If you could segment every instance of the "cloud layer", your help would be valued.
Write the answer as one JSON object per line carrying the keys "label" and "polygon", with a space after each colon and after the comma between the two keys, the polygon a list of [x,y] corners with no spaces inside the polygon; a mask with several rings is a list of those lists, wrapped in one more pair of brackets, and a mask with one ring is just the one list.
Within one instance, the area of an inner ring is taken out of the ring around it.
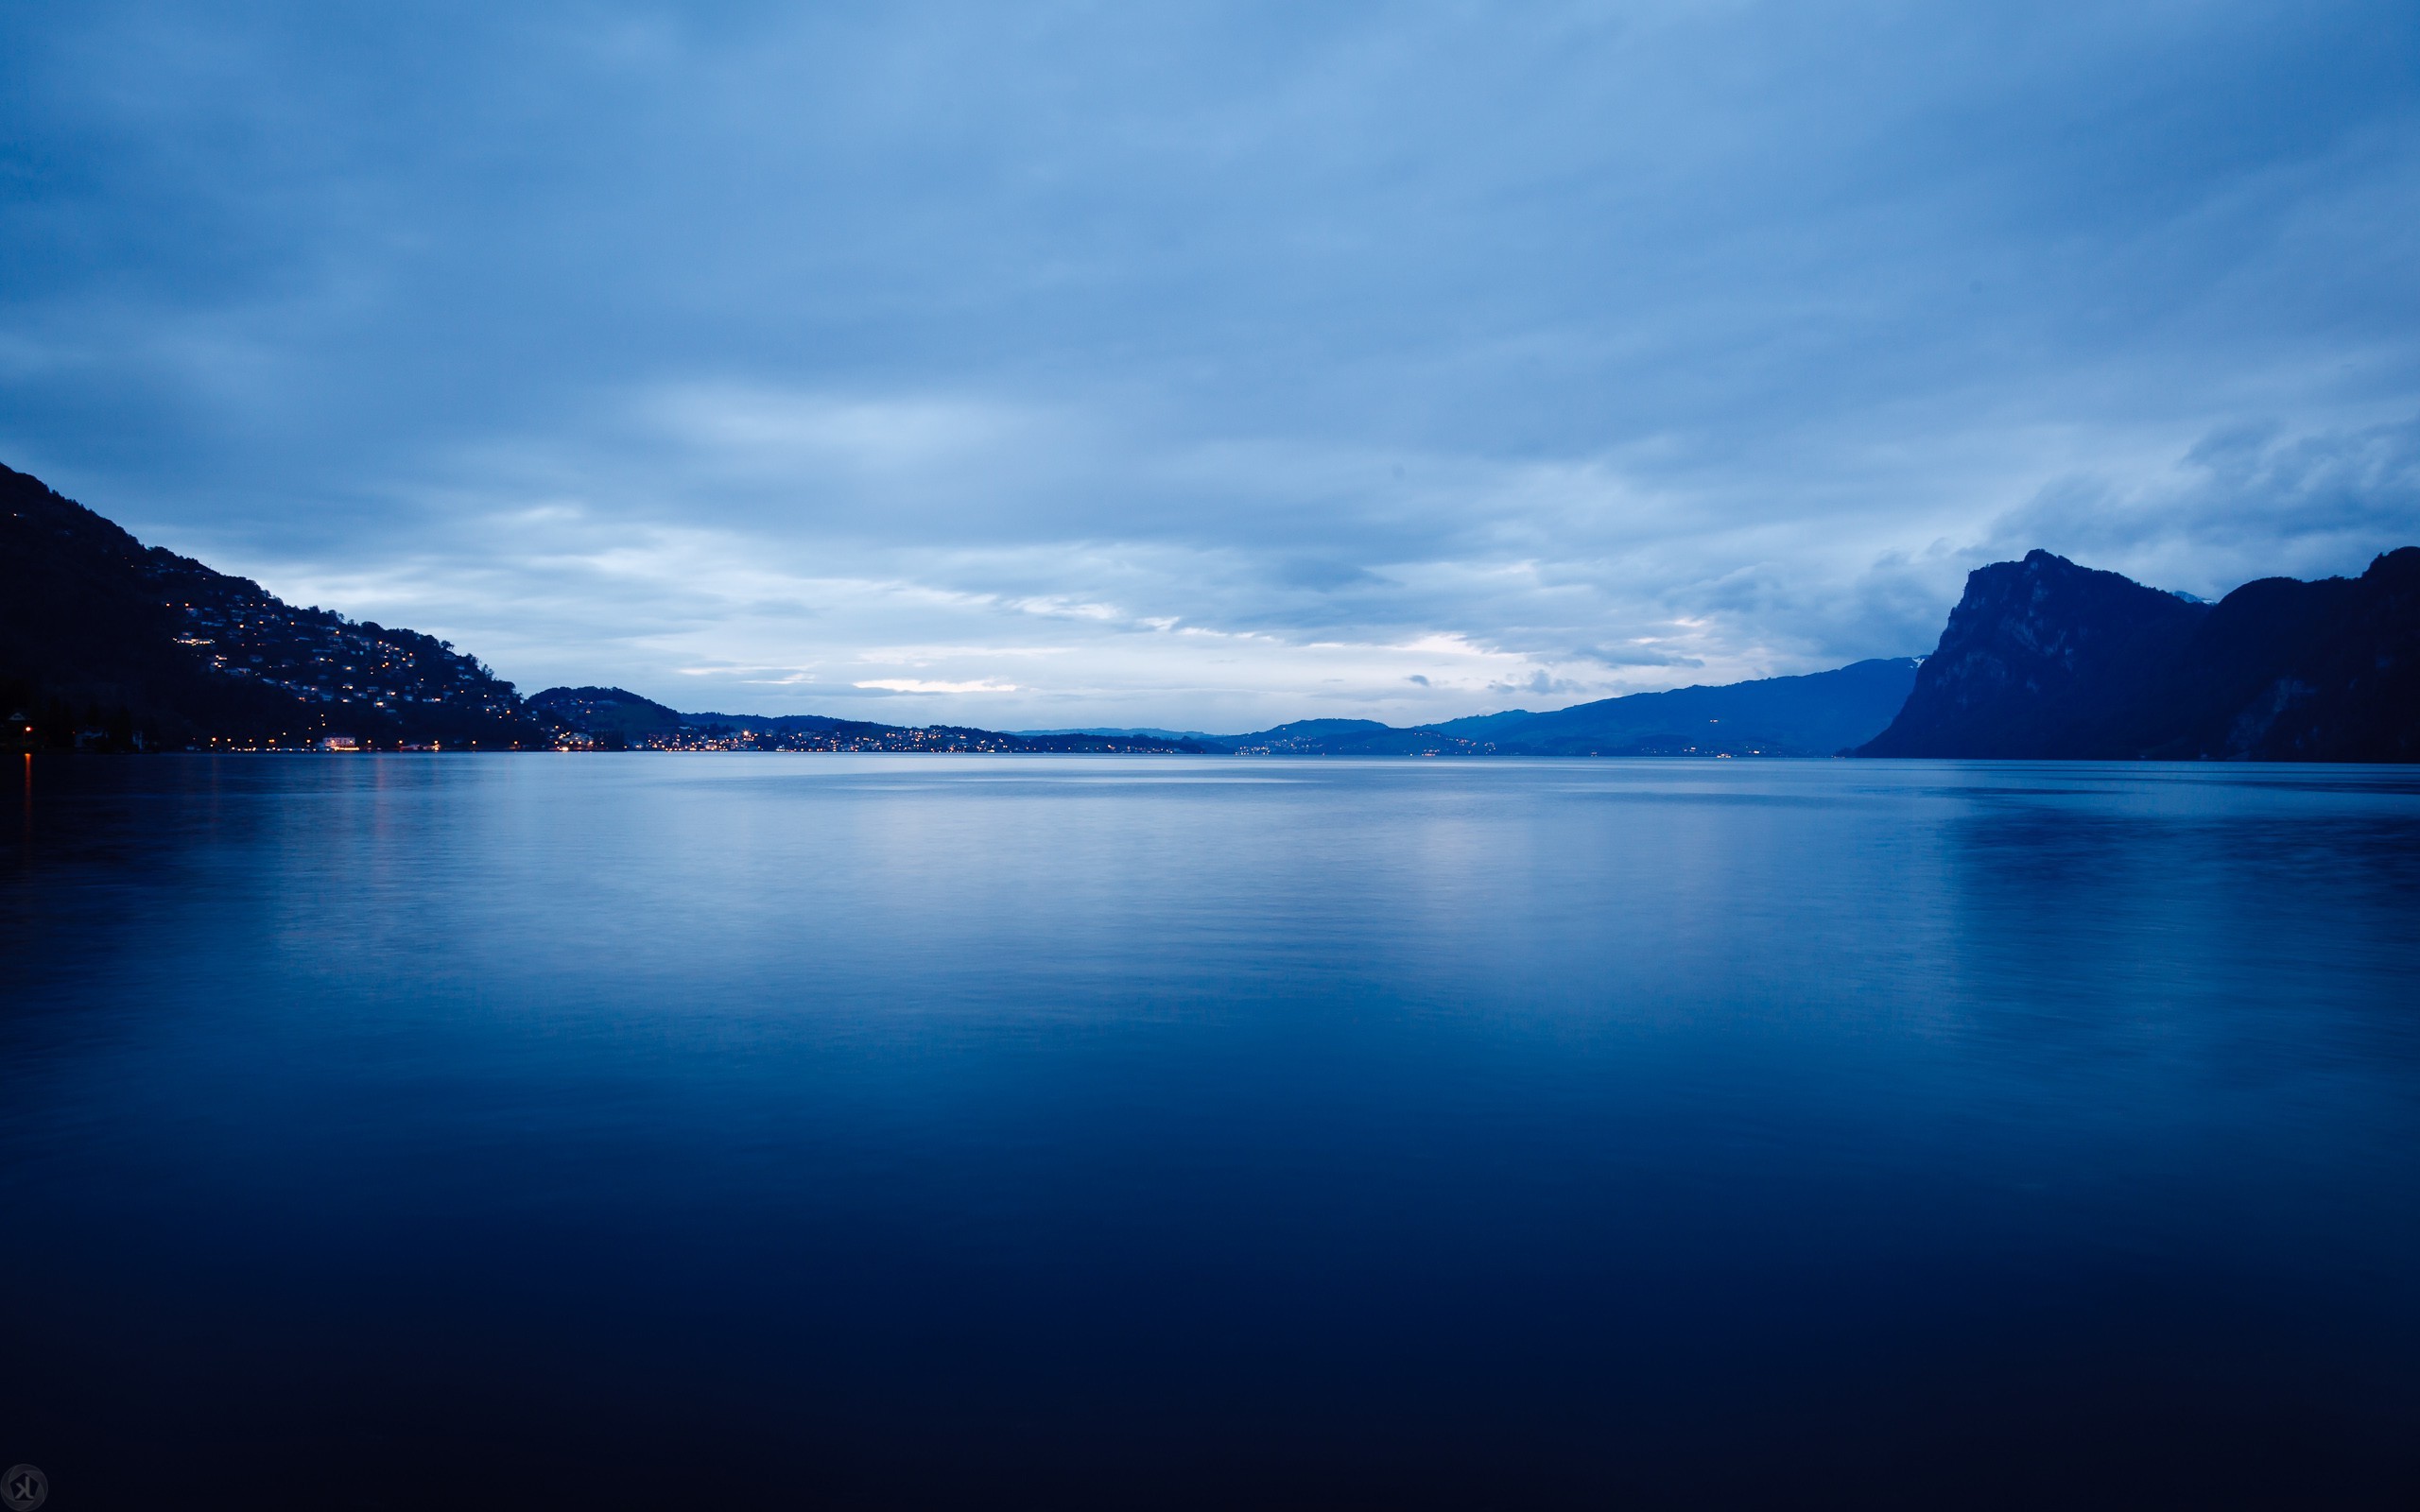
{"label": "cloud layer", "polygon": [[20,6],[0,18],[7,157],[0,190],[0,454],[137,529],[300,599],[444,633],[523,683],[615,681],[681,706],[1023,725],[1245,727],[1320,713],[1427,719],[1926,650],[1968,568],[2038,544],[2206,595],[2265,572],[2342,573],[2420,535],[2420,33],[2409,6],[1956,7],[1842,6],[463,6],[396,9]]}

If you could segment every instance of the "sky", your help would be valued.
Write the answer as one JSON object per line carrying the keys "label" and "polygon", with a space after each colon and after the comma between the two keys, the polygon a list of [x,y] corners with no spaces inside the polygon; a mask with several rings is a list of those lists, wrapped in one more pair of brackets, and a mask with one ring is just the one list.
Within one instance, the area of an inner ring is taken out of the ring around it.
{"label": "sky", "polygon": [[447,637],[522,686],[614,683],[684,709],[1032,728],[1113,724],[1228,730],[1334,715],[1409,723],[1927,652],[1970,569],[2038,547],[2210,598],[2257,576],[2348,574],[2420,535],[2420,9],[2409,4],[1420,4],[348,5],[19,3],[0,9],[0,457],[160,543],[303,602]]}

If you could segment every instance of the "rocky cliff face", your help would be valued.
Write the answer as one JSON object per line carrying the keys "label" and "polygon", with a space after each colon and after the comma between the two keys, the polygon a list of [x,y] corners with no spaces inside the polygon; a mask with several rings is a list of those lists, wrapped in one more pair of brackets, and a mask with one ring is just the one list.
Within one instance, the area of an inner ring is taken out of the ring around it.
{"label": "rocky cliff face", "polygon": [[2360,578],[2302,582],[2278,577],[2247,584],[2215,607],[2188,601],[2041,551],[1974,572],[1933,656],[1925,663],[1898,717],[1860,755],[1991,758],[2420,761],[2420,548],[2406,548],[2378,558]]}

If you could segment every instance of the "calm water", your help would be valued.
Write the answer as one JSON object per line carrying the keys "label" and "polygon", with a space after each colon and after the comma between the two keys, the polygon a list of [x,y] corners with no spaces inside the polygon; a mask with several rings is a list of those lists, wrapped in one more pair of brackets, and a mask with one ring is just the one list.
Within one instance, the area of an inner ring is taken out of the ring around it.
{"label": "calm water", "polygon": [[1496,764],[636,755],[32,761],[0,835],[0,1457],[49,1470],[55,1507],[906,1504],[1215,1505],[2413,1505],[2420,1467],[2420,772],[2381,770],[1776,763]]}

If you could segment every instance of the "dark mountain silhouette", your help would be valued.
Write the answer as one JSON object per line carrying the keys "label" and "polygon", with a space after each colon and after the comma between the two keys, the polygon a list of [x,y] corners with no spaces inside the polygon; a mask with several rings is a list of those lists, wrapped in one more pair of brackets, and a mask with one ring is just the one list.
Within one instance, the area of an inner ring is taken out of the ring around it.
{"label": "dark mountain silhouette", "polygon": [[546,743],[546,730],[525,711],[510,685],[432,637],[285,604],[254,583],[138,541],[122,528],[25,474],[0,465],[0,713],[26,715],[8,730],[13,742],[49,746],[306,746],[329,735],[350,735],[364,745],[435,744],[496,748]]}
{"label": "dark mountain silhouette", "polygon": [[2420,759],[2420,547],[2381,555],[2358,579],[2265,579],[2242,586],[2214,606],[2186,599],[2043,552],[1977,570],[1897,718],[1858,754],[1917,757],[2410,762]]}

